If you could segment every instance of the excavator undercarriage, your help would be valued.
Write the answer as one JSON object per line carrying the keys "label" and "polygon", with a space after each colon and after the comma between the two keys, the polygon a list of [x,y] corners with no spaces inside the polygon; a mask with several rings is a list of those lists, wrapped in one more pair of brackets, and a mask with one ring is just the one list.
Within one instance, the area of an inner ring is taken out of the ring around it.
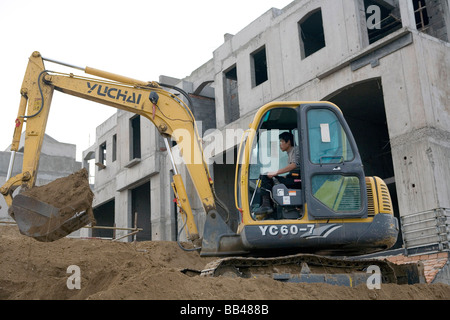
{"label": "excavator undercarriage", "polygon": [[226,257],[211,262],[201,271],[189,269],[180,270],[184,273],[192,276],[211,277],[230,277],[253,278],[265,277],[284,282],[307,283],[324,283],[343,286],[355,287],[361,284],[372,286],[379,284],[409,284],[424,283],[424,273],[422,264],[415,264],[397,265],[383,259],[352,257],[333,257],[311,254],[296,254],[282,257],[268,257],[264,258],[252,257]]}

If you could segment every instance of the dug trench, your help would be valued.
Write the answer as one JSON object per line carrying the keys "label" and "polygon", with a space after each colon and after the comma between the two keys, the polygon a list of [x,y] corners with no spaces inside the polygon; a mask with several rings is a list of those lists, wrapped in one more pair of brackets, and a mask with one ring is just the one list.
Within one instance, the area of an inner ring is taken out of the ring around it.
{"label": "dug trench", "polygon": [[[450,286],[442,284],[424,284],[406,285],[382,284],[380,289],[369,289],[364,284],[353,288],[324,284],[305,284],[280,282],[269,278],[242,279],[242,278],[189,276],[181,272],[182,268],[200,270],[216,258],[204,258],[194,251],[185,251],[179,248],[176,242],[163,241],[119,242],[107,240],[64,238],[53,242],[39,242],[20,233],[15,225],[0,225],[0,299],[18,300],[23,299],[82,300],[86,299],[101,300],[122,299],[145,300],[315,300],[444,300],[450,299]],[[67,269],[71,266],[78,266],[80,280],[79,289],[68,286],[68,281],[73,274]]]}

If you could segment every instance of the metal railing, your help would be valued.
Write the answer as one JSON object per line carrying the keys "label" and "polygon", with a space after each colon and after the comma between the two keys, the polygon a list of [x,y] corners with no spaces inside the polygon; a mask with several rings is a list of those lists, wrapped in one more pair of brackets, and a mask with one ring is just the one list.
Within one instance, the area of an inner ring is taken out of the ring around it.
{"label": "metal railing", "polygon": [[406,253],[408,255],[427,253],[433,253],[445,251],[450,251],[450,209],[446,208],[438,208],[409,215],[401,216],[402,232]]}

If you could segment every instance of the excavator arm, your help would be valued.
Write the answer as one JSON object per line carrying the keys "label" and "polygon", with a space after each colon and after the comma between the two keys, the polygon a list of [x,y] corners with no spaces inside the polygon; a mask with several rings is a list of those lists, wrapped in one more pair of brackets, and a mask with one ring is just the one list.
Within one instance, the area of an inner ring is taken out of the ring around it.
{"label": "excavator arm", "polygon": [[[153,123],[164,138],[174,170],[173,187],[181,212],[185,214],[186,229],[189,240],[195,241],[199,235],[187,194],[184,185],[173,158],[168,138],[176,142],[181,151],[181,155],[205,210],[206,214],[215,210],[216,204],[213,183],[203,156],[201,145],[194,118],[190,110],[184,102],[173,94],[165,90],[157,82],[146,82],[87,67],[83,68],[60,63],[64,65],[76,68],[96,77],[92,78],[60,73],[46,70],[44,66],[44,60],[59,63],[56,61],[44,58],[38,52],[34,52],[29,59],[21,91],[21,99],[11,147],[12,154],[6,182],[0,189],[11,211],[14,211],[13,191],[20,186],[25,189],[32,189],[35,185],[37,172],[44,135],[54,90],[141,115]],[[11,175],[15,152],[17,153],[24,124],[26,125],[22,172],[12,178]],[[57,240],[51,237],[45,241]],[[21,229],[22,234],[27,231]]]}

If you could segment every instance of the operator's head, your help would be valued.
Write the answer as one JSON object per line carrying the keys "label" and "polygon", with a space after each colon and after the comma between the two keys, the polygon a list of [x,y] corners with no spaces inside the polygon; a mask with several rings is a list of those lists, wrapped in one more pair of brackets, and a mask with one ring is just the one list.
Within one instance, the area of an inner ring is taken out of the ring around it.
{"label": "operator's head", "polygon": [[279,135],[280,143],[280,149],[283,151],[287,151],[290,147],[294,146],[294,138],[292,133],[288,132],[284,132]]}

